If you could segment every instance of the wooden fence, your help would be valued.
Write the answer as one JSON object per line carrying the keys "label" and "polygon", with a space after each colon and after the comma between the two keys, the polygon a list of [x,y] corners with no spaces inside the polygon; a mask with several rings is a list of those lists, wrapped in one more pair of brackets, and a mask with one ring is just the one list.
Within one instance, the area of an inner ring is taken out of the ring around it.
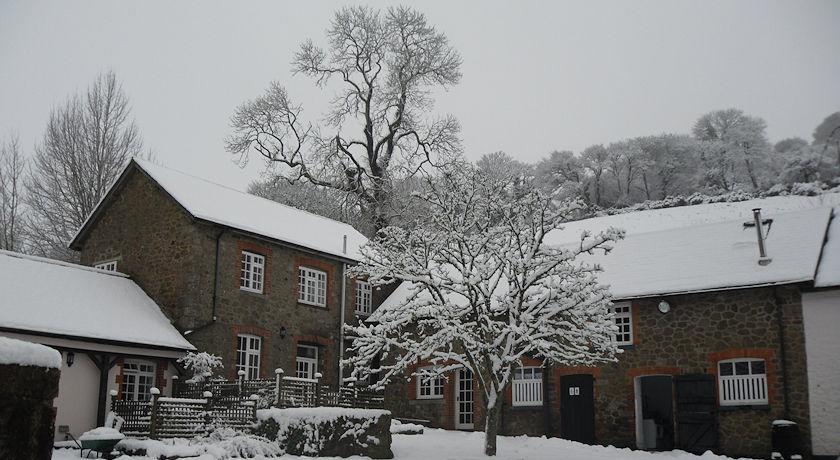
{"label": "wooden fence", "polygon": [[275,379],[245,380],[228,381],[224,380],[210,380],[203,382],[187,382],[173,381],[173,398],[159,397],[159,391],[153,387],[151,401],[118,401],[116,391],[112,392],[111,410],[125,420],[121,431],[130,436],[147,436],[151,438],[192,437],[205,433],[215,426],[223,426],[246,430],[255,424],[257,407],[316,407],[320,406],[379,409],[384,407],[383,393],[350,386],[334,389],[319,382],[320,374],[316,374],[317,380],[282,376],[282,370],[277,369]]}

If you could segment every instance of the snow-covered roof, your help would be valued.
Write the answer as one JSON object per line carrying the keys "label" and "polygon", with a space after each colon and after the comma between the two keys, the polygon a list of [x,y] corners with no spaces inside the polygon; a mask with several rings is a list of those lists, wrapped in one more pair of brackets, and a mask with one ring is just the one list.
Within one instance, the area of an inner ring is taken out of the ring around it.
{"label": "snow-covered roof", "polygon": [[157,305],[141,288],[125,275],[118,273],[6,251],[0,251],[0,291],[2,295],[2,307],[0,311],[0,329],[65,336],[72,338],[124,343],[144,347],[190,350],[195,349],[172,325]]}
{"label": "snow-covered roof", "polygon": [[[546,244],[567,245],[578,242],[582,231],[597,233],[611,226],[626,230],[626,238],[615,243],[612,251],[606,255],[602,253],[584,256],[586,261],[600,264],[604,270],[599,276],[600,282],[609,286],[614,298],[621,299],[814,281],[822,251],[821,282],[840,284],[840,224],[836,218],[832,220],[833,243],[822,249],[833,206],[840,206],[840,192],[815,197],[787,196],[728,203],[719,203],[632,212],[571,222],[546,236]],[[762,208],[762,219],[774,219],[766,236],[767,254],[773,261],[763,266],[758,264],[759,254],[755,227],[744,227],[744,223],[753,221],[753,208]],[[402,283],[381,305],[386,308],[404,301],[411,289],[408,283]]]}
{"label": "snow-covered roof", "polygon": [[[144,171],[190,214],[195,218],[317,251],[337,257],[360,260],[359,247],[367,242],[367,238],[350,225],[279,203],[143,160],[133,159],[126,170],[135,165]],[[112,187],[76,235],[71,246],[75,245],[97,214],[98,210],[120,181],[118,179]],[[346,254],[344,250],[344,235],[348,238]]]}
{"label": "snow-covered roof", "polygon": [[826,236],[826,240],[824,245],[818,270],[814,282],[815,287],[827,287],[840,286],[840,207],[835,207],[833,211],[833,217],[830,223]]}
{"label": "snow-covered roof", "polygon": [[60,368],[61,364],[61,355],[57,350],[43,345],[5,337],[0,337],[0,364],[16,364],[22,366],[33,366],[49,368]]}

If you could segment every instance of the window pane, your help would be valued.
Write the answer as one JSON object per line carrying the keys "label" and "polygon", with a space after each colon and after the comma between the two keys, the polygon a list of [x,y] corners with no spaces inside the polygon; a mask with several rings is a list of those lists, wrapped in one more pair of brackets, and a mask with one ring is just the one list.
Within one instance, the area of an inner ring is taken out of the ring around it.
{"label": "window pane", "polygon": [[764,374],[766,373],[765,369],[765,365],[764,361],[752,361],[751,364],[751,373],[754,374]]}
{"label": "window pane", "polygon": [[733,363],[729,362],[723,362],[725,363],[720,363],[720,375],[725,376],[729,376],[733,375]]}
{"label": "window pane", "polygon": [[749,363],[745,361],[737,361],[739,362],[735,362],[735,374],[738,375],[748,375],[749,373]]}

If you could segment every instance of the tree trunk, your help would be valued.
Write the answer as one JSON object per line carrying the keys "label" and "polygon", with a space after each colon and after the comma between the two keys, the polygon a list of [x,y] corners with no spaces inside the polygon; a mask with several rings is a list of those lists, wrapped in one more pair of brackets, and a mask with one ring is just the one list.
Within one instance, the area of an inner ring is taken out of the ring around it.
{"label": "tree trunk", "polygon": [[485,430],[485,455],[490,456],[495,456],[497,452],[497,435],[500,427],[502,394],[496,396],[496,400],[492,407],[486,407]]}

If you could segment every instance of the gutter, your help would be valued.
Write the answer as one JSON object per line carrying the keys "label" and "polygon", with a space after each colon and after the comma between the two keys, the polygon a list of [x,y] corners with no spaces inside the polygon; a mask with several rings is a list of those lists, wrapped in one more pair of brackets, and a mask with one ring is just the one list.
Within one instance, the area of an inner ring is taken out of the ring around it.
{"label": "gutter", "polygon": [[196,349],[185,348],[173,346],[157,345],[144,343],[105,339],[96,338],[66,334],[46,332],[34,330],[6,327],[0,326],[0,332],[4,332],[24,334],[38,336],[62,339],[107,345],[121,346],[145,349],[184,352],[194,351]]}

